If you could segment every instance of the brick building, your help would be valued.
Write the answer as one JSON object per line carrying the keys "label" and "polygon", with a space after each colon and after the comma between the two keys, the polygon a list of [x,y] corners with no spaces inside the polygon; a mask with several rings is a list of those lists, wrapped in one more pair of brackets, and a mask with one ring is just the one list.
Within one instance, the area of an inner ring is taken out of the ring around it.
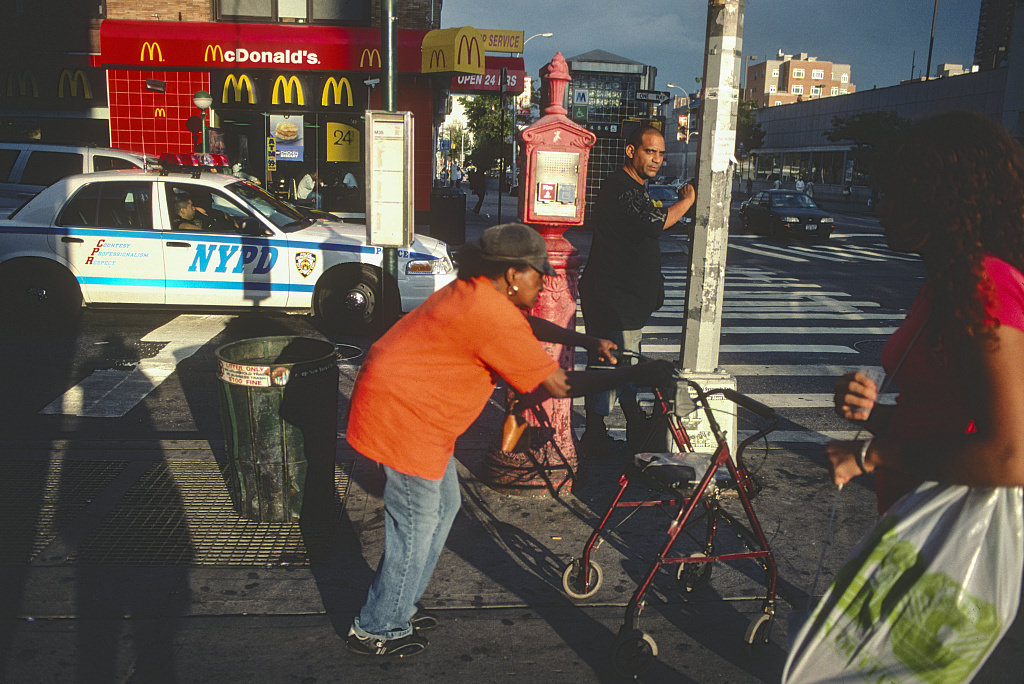
{"label": "brick building", "polygon": [[754,64],[747,69],[742,99],[757,101],[760,108],[852,93],[856,91],[852,78],[850,65],[823,61],[806,53],[791,55],[785,54],[780,50],[774,59],[765,60]]}

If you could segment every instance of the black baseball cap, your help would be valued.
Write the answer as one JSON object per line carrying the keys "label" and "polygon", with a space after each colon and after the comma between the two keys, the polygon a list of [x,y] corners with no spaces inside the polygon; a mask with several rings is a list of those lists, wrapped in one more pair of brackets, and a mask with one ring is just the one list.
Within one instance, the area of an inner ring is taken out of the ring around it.
{"label": "black baseball cap", "polygon": [[483,233],[479,241],[479,246],[482,258],[488,261],[504,263],[525,263],[545,275],[554,276],[556,272],[549,262],[544,238],[534,229],[524,224],[512,222],[489,227]]}

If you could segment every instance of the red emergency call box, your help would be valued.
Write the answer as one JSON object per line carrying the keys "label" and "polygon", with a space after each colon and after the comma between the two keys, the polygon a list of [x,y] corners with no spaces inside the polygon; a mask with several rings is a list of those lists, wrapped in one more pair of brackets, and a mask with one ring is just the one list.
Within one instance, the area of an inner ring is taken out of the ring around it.
{"label": "red emergency call box", "polygon": [[546,89],[549,100],[543,117],[520,133],[521,146],[520,167],[519,218],[523,223],[569,226],[578,226],[584,223],[585,193],[589,152],[597,137],[567,117],[567,112],[561,103],[566,83],[570,80],[565,62],[558,53],[553,61],[542,70],[541,76],[546,82]]}

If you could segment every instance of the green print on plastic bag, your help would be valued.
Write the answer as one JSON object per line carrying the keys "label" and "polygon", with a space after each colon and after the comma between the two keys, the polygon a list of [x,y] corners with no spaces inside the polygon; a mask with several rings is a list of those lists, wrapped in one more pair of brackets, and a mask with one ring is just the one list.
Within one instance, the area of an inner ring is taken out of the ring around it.
{"label": "green print on plastic bag", "polygon": [[[974,670],[999,634],[1000,623],[994,604],[966,594],[960,584],[945,574],[925,571],[926,565],[911,542],[898,539],[894,529],[899,521],[891,516],[881,521],[859,554],[844,565],[837,575],[831,600],[819,615],[830,615],[825,631],[839,651],[851,655],[865,646],[858,634],[868,632],[873,625],[884,622],[890,625],[889,643],[896,658],[923,680],[935,684],[964,680]],[[863,669],[869,671],[877,669],[870,654],[862,651],[858,658]],[[884,672],[877,672],[881,681],[887,678]]]}
{"label": "green print on plastic bag", "polygon": [[964,681],[975,668],[999,634],[1001,624],[993,604],[966,594],[960,584],[945,574],[926,572],[900,600],[900,605],[891,624],[893,654],[926,681],[936,684],[952,681]]}

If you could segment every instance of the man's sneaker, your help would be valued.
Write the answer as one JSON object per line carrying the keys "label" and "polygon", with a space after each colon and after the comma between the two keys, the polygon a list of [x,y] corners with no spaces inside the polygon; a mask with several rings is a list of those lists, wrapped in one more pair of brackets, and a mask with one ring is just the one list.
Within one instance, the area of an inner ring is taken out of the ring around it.
{"label": "man's sneaker", "polygon": [[396,639],[381,639],[374,637],[360,638],[351,627],[346,640],[346,646],[350,652],[362,655],[408,657],[422,652],[428,645],[427,639],[415,633]]}
{"label": "man's sneaker", "polygon": [[436,628],[439,622],[437,617],[433,613],[429,612],[422,608],[418,607],[416,613],[412,616],[411,621],[412,626],[415,632],[427,631]]}

